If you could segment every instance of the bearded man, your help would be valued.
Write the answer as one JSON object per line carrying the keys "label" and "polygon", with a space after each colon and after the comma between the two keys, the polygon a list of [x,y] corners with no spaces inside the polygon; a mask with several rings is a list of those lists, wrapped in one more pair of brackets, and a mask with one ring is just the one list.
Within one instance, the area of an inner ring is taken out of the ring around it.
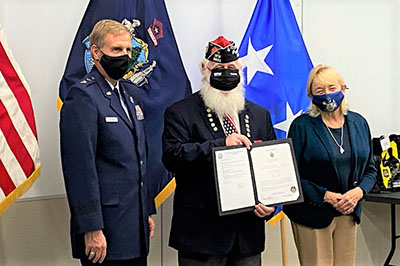
{"label": "bearded man", "polygon": [[169,245],[178,250],[179,266],[210,265],[226,266],[230,265],[245,266],[249,265],[254,266],[261,265],[261,254],[265,246],[265,221],[273,214],[274,208],[265,206],[261,204],[256,205],[253,211],[223,216],[219,216],[212,158],[212,147],[218,147],[242,144],[249,148],[253,142],[271,140],[276,138],[268,111],[244,98],[244,89],[240,82],[240,74],[241,66],[235,44],[221,36],[209,43],[206,49],[205,59],[201,62],[202,84],[200,91],[170,106],[165,113],[165,125],[163,135],[163,163],[168,170],[175,173],[176,181],[172,222]]}

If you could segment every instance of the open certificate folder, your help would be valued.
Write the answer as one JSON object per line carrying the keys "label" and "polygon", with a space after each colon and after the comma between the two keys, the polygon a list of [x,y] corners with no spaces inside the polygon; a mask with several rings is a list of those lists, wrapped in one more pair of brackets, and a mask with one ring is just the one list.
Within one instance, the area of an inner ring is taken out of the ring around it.
{"label": "open certificate folder", "polygon": [[253,144],[250,151],[242,146],[230,146],[213,148],[213,158],[219,208],[219,214],[224,215],[252,210],[256,204],[260,203],[270,206],[302,202],[303,198],[291,139],[267,141]]}

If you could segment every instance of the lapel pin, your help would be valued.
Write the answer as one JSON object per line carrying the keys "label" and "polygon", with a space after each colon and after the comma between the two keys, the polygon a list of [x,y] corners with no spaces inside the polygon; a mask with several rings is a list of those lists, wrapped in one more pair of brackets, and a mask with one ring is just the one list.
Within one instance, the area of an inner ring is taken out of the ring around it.
{"label": "lapel pin", "polygon": [[109,91],[107,91],[106,94],[108,96],[112,95],[113,94]]}

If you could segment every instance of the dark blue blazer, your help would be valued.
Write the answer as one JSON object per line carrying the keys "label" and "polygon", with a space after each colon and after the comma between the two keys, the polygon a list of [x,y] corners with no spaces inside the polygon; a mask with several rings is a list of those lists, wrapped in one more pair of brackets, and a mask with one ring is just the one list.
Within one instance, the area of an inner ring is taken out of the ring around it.
{"label": "dark blue blazer", "polygon": [[81,80],[71,87],[61,109],[60,126],[62,167],[71,215],[71,235],[73,256],[78,259],[84,256],[85,247],[83,237],[85,232],[101,229],[106,237],[107,245],[107,259],[117,260],[143,257],[148,254],[149,238],[148,215],[154,212],[154,206],[153,199],[148,198],[146,174],[146,147],[144,130],[143,125],[145,120],[139,120],[136,111],[142,106],[139,100],[137,88],[128,81],[120,80],[120,89],[125,91],[126,100],[132,119],[132,124],[122,108],[118,98],[104,78],[95,68]]}
{"label": "dark blue blazer", "polygon": [[[220,217],[218,213],[218,207],[212,159],[212,147],[225,146],[225,134],[217,116],[213,112],[208,112],[199,94],[196,93],[172,105],[165,111],[165,125],[163,135],[163,154],[162,159],[167,169],[175,173],[176,181],[176,188],[174,198],[173,215],[169,242],[170,246],[180,251],[201,254],[223,255],[229,253],[234,243],[235,237],[238,241],[240,252],[244,255],[249,256],[263,252],[265,245],[265,220],[258,218],[252,211],[239,214],[229,215]],[[265,109],[247,100],[244,109],[239,115],[241,133],[245,135],[249,132],[249,140],[271,140],[276,138],[272,125],[269,112]],[[250,128],[247,132],[245,124],[247,119]]]}
{"label": "dark blue blazer", "polygon": [[[330,204],[322,202],[326,190],[334,192],[343,193],[358,186],[363,190],[364,195],[370,191],[376,180],[376,169],[374,165],[371,136],[367,121],[359,114],[349,111],[345,118],[345,123],[347,123],[351,148],[351,176],[348,184],[341,184],[335,165],[335,159],[330,143],[330,136],[320,116],[314,118],[305,113],[294,120],[289,129],[288,137],[292,138],[304,196],[304,202],[299,204],[289,205],[284,207],[284,211],[291,220],[299,224],[314,228],[325,228],[330,224],[334,217],[340,215]],[[361,214],[361,206],[359,202],[353,213],[356,222],[359,223]]]}

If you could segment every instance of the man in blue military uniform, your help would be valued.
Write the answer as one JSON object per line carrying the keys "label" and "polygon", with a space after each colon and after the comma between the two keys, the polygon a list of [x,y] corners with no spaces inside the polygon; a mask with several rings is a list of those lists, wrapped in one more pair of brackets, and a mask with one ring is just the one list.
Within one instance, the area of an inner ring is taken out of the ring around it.
{"label": "man in blue military uniform", "polygon": [[265,109],[245,99],[243,95],[244,90],[240,83],[240,72],[241,66],[234,43],[221,36],[207,45],[205,58],[201,63],[201,71],[203,75],[203,82],[200,91],[170,106],[165,113],[165,124],[163,136],[163,162],[168,170],[175,173],[176,183],[172,223],[169,244],[178,251],[179,266],[261,266],[261,253],[264,249],[265,233],[265,220],[269,218],[275,208],[257,204],[253,211],[219,217],[212,158],[212,147],[236,145],[242,144],[249,148],[252,142],[276,139],[269,112]]}
{"label": "man in blue military uniform", "polygon": [[60,126],[62,163],[65,183],[71,214],[71,237],[73,257],[81,260],[82,265],[91,265],[97,262],[107,265],[146,265],[149,243],[154,231],[154,223],[150,215],[155,212],[154,201],[148,197],[146,174],[146,145],[143,125],[144,117],[137,89],[130,81],[121,79],[132,64],[131,53],[132,46],[130,32],[121,24],[112,20],[102,20],[95,25],[90,36],[90,51],[94,61],[94,67],[81,81],[73,85],[69,90],[61,111]]}

